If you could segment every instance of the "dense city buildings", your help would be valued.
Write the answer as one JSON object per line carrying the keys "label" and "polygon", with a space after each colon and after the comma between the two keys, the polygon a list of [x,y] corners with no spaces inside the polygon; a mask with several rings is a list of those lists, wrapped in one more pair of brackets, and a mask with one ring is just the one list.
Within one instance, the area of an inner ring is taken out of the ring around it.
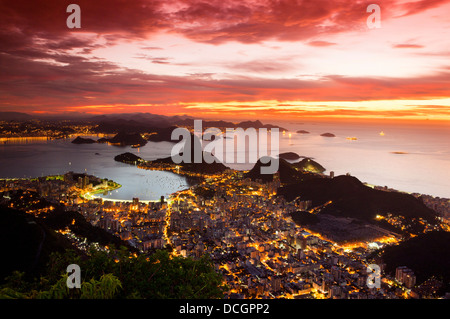
{"label": "dense city buildings", "polygon": [[[120,186],[111,181],[88,175],[69,172],[60,176],[50,176],[33,179],[0,180],[1,202],[12,207],[16,204],[11,199],[16,192],[20,191],[22,201],[36,201],[40,198],[45,199],[48,204],[36,208],[32,205],[25,205],[27,212],[42,217],[52,209],[51,203],[64,205],[66,211],[78,211],[92,224],[113,234],[144,254],[160,249],[168,249],[172,255],[197,258],[208,255],[228,286],[227,298],[321,298],[344,299],[413,298],[428,296],[426,286],[417,287],[413,268],[398,267],[393,277],[384,272],[384,263],[376,261],[381,270],[380,287],[369,286],[368,265],[374,262],[372,253],[383,246],[398,242],[400,238],[393,232],[379,232],[381,238],[345,243],[336,242],[297,224],[291,216],[296,211],[315,211],[311,207],[311,201],[297,201],[289,202],[276,194],[281,182],[276,177],[272,182],[264,183],[244,178],[243,172],[228,170],[219,174],[204,175],[202,180],[190,188],[173,194],[167,200],[163,197],[157,201],[144,201],[134,198],[129,201],[108,201],[94,195]],[[75,236],[67,228],[62,233],[81,249],[87,249],[86,241]],[[429,205],[440,205],[441,200],[426,197]],[[399,219],[384,217],[393,223],[402,223]],[[448,210],[442,209],[441,218],[448,216]],[[96,245],[97,249],[109,249]],[[430,281],[426,285],[437,286]]]}

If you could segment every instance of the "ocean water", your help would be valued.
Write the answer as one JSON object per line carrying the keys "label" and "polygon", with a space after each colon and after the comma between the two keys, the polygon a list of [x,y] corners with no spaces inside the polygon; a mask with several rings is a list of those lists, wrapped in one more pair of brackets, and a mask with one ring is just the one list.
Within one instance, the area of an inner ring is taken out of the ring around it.
{"label": "ocean water", "polygon": [[83,144],[79,145],[70,143],[75,138],[59,140],[33,139],[14,139],[0,141],[0,178],[24,178],[63,174],[69,171],[80,173],[87,173],[102,178],[107,178],[120,184],[123,186],[102,197],[106,199],[123,200],[131,200],[135,198],[146,201],[159,200],[161,196],[167,196],[175,192],[190,187],[185,177],[166,171],[155,171],[139,169],[134,166],[114,161],[115,156],[125,152],[132,152],[147,159],[155,159],[161,157],[170,156],[170,150],[173,144],[168,142],[154,143],[148,147],[137,149],[129,147],[119,147],[106,144]]}
{"label": "ocean water", "polygon": [[[348,173],[369,184],[390,187],[401,191],[450,198],[450,125],[422,125],[381,123],[348,123],[302,122],[293,122],[273,123],[288,129],[284,134],[280,131],[279,152],[294,152],[302,156],[310,157],[326,168],[325,175],[334,170],[336,176]],[[148,171],[114,161],[114,156],[126,152],[131,152],[145,159],[150,160],[170,156],[173,144],[169,142],[150,142],[145,146],[138,149],[100,144],[84,144],[78,145],[70,143],[72,139],[61,140],[31,139],[0,140],[0,178],[8,178],[36,177],[63,173],[70,171],[81,173],[85,172],[103,178],[109,178],[124,186],[106,197],[127,201],[134,197],[144,200],[156,200],[169,194],[188,187],[186,179],[170,172]],[[253,163],[240,164],[234,163],[226,163],[230,168],[243,170],[252,168]],[[336,137],[322,137],[322,133],[332,133]],[[295,133],[299,130],[307,130],[309,134]]]}
{"label": "ocean water", "polygon": [[[294,152],[301,156],[312,158],[326,168],[325,175],[334,172],[335,176],[349,174],[366,183],[379,186],[386,186],[405,192],[426,194],[439,197],[450,198],[450,125],[425,125],[382,123],[344,123],[316,121],[302,122],[285,122],[273,123],[287,129],[284,133],[280,131],[279,146],[279,153]],[[234,163],[227,163],[231,168],[245,170],[253,167],[253,163],[238,164],[235,158]],[[332,133],[336,137],[323,137],[323,133]],[[309,134],[295,133],[301,129]],[[257,153],[257,149],[253,149],[253,153]]]}
{"label": "ocean water", "polygon": [[[346,123],[332,123],[305,122],[299,123],[280,123],[281,126],[294,131],[303,130],[309,131],[309,134],[299,134],[295,133],[281,135],[280,152],[292,151],[304,156],[311,157],[327,169],[326,174],[333,170],[336,176],[349,173],[362,181],[375,185],[386,186],[399,190],[414,193],[414,192],[447,198],[450,198],[450,125],[424,125],[381,123]],[[333,133],[336,137],[324,137],[319,135],[328,132]],[[355,136],[356,140],[346,139]]]}

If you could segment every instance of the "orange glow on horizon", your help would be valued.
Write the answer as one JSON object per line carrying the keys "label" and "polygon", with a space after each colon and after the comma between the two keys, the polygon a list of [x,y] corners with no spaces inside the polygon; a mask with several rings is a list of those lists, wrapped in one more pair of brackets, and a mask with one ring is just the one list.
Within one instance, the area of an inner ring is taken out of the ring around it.
{"label": "orange glow on horizon", "polygon": [[[98,0],[96,4],[83,0],[83,27],[79,30],[68,29],[63,22],[68,18],[63,4],[43,6],[37,0],[26,10],[13,2],[1,5],[0,18],[5,23],[1,51],[0,112],[18,112],[40,114],[71,114],[149,113],[165,115],[188,115],[196,118],[237,120],[241,119],[282,120],[308,119],[342,121],[412,121],[433,123],[450,121],[450,69],[448,65],[450,30],[450,0],[408,2],[397,0],[382,3],[382,28],[368,28],[366,5],[360,2],[312,1],[244,1],[224,0],[206,5],[201,1],[165,1],[109,2]],[[44,16],[48,18],[45,23],[35,23]]]}
{"label": "orange glow on horizon", "polygon": [[[95,115],[104,114],[131,113],[149,113],[169,116],[186,115],[196,118],[208,120],[221,120],[225,119],[235,121],[252,119],[285,121],[292,120],[351,121],[376,121],[432,123],[448,123],[450,119],[450,99],[444,99],[438,114],[429,114],[424,112],[419,103],[424,103],[424,101],[405,101],[401,100],[387,101],[378,101],[344,102],[340,101],[308,102],[290,101],[286,102],[272,101],[260,101],[243,103],[235,101],[227,102],[218,102],[180,103],[168,106],[163,104],[103,105],[90,105],[67,107],[63,108],[63,113],[78,112]],[[397,105],[396,110],[386,105]],[[34,113],[44,114],[46,111],[35,111]],[[415,107],[410,107],[411,103],[416,103]],[[356,109],[356,105],[362,106]],[[167,110],[165,113],[160,110]]]}

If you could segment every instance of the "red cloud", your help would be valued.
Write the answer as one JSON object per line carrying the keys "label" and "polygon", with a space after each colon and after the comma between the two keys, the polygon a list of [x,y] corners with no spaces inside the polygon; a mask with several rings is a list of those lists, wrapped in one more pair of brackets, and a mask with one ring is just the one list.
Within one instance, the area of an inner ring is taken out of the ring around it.
{"label": "red cloud", "polygon": [[406,44],[399,44],[392,46],[395,48],[414,48],[412,49],[417,48],[424,48],[424,46],[422,45],[414,44],[410,44],[404,43]]}
{"label": "red cloud", "polygon": [[325,76],[318,80],[282,79],[269,79],[254,77],[234,77],[229,79],[215,80],[207,76],[165,76],[143,73],[137,70],[122,69],[111,63],[100,61],[90,61],[81,57],[59,54],[57,55],[47,55],[65,66],[50,64],[46,62],[29,60],[27,56],[18,56],[6,55],[2,58],[4,63],[0,64],[1,77],[0,82],[0,103],[7,105],[37,105],[36,110],[46,104],[49,108],[56,106],[134,104],[172,104],[181,103],[273,100],[286,101],[292,100],[315,101],[347,101],[401,99],[420,99],[450,96],[450,72],[443,72],[438,74],[413,78],[363,78],[335,76]]}
{"label": "red cloud", "polygon": [[[313,46],[331,46],[333,42],[312,40],[320,38],[325,39],[327,35],[357,29],[365,28],[367,2],[328,0],[307,1],[269,0],[260,1],[216,0],[207,1],[185,0],[170,1],[158,0],[151,1],[139,0],[76,0],[81,9],[81,30],[68,29],[66,25],[66,8],[73,0],[1,0],[0,5],[0,106],[28,105],[30,110],[42,110],[43,105],[49,108],[79,105],[122,104],[174,104],[178,103],[274,100],[286,101],[291,100],[317,101],[399,99],[415,99],[450,96],[450,70],[439,74],[408,79],[392,78],[356,78],[333,76],[324,76],[321,80],[277,79],[231,77],[226,80],[215,80],[208,76],[164,76],[144,73],[137,70],[123,69],[112,63],[96,60],[90,60],[72,53],[72,49],[80,49],[87,53],[100,46],[77,35],[81,32],[97,33],[110,44],[118,40],[147,38],[153,33],[164,31],[181,34],[193,40],[215,44],[231,41],[246,43],[256,43],[273,39],[284,41],[304,40]],[[407,14],[415,14],[443,4],[445,1],[433,0],[410,2],[407,7],[395,0],[379,0],[383,19],[391,18],[398,9]],[[276,70],[270,65],[260,60],[248,65],[238,64],[234,67],[249,70],[256,69],[268,73]],[[154,63],[163,64],[171,62],[158,53],[158,57],[150,57]],[[285,61],[276,61],[276,69],[290,67]],[[397,44],[397,48],[419,46],[408,44]],[[148,46],[148,50],[159,49]]]}
{"label": "red cloud", "polygon": [[[368,15],[366,11],[369,1],[320,0],[311,1],[307,0],[246,0],[176,0],[172,1],[156,0],[76,0],[81,9],[81,29],[67,29],[66,22],[68,15],[66,8],[73,0],[37,0],[33,1],[17,0],[3,0],[0,4],[0,20],[3,25],[2,29],[11,32],[19,31],[28,36],[37,36],[49,39],[79,32],[90,32],[110,36],[111,41],[121,38],[144,38],[153,33],[161,31],[177,32],[197,41],[213,43],[221,43],[227,41],[237,41],[245,43],[255,43],[272,39],[285,41],[306,40],[320,36],[365,28]],[[380,0],[376,2],[382,9],[382,18],[386,19],[406,10],[404,15],[415,14],[443,4],[449,0],[424,0],[406,3],[395,0]]]}
{"label": "red cloud", "polygon": [[336,45],[336,43],[325,41],[312,41],[307,43],[309,44],[307,45],[318,47],[326,47]]}
{"label": "red cloud", "polygon": [[417,1],[412,1],[399,4],[399,7],[405,10],[406,10],[406,13],[402,15],[404,16],[411,15],[420,13],[429,9],[430,9],[441,6],[442,5],[449,2],[448,0],[421,0]]}

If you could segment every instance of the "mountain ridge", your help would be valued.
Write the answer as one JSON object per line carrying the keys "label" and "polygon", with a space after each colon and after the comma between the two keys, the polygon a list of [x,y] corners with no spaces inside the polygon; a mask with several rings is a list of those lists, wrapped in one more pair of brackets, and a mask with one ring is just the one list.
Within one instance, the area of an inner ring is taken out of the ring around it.
{"label": "mountain ridge", "polygon": [[369,221],[373,220],[376,216],[390,213],[395,215],[399,215],[409,218],[422,218],[432,223],[436,222],[437,213],[425,205],[422,201],[411,195],[399,192],[389,192],[373,189],[365,185],[356,177],[344,175],[341,175],[334,178],[314,178],[294,184],[283,186],[278,190],[278,194],[284,197],[286,200],[291,201],[300,196],[304,200],[312,200],[312,206],[316,207],[331,202],[321,212],[332,215],[346,217],[357,218]]}

